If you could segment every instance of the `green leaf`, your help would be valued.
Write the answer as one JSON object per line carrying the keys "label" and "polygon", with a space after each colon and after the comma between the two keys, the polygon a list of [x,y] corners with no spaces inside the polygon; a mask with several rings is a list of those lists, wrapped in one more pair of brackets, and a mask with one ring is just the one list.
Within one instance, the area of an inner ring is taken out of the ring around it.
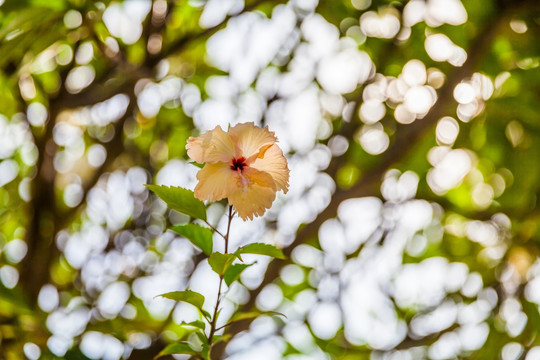
{"label": "green leaf", "polygon": [[160,198],[172,209],[198,219],[206,220],[206,208],[203,202],[195,198],[193,191],[179,187],[172,187],[157,185],[148,185],[144,185],[155,193]]}
{"label": "green leaf", "polygon": [[199,168],[203,168],[205,164],[205,163],[189,162],[189,164],[193,165]]}
{"label": "green leaf", "polygon": [[229,286],[233,283],[233,282],[237,280],[242,272],[248,267],[254,264],[254,263],[250,264],[234,264],[229,267],[225,272],[224,275],[224,279],[228,287]]}
{"label": "green leaf", "polygon": [[255,318],[259,316],[265,315],[270,316],[281,316],[285,318],[288,318],[283,314],[278,312],[270,311],[252,311],[250,312],[238,312],[233,315],[229,321],[229,323],[238,321],[243,320]]}
{"label": "green leaf", "polygon": [[302,352],[295,348],[291,345],[288,343],[287,342],[286,348],[282,355],[284,357],[288,356],[289,355],[302,355]]}
{"label": "green leaf", "polygon": [[201,343],[202,347],[208,346],[208,340],[205,335],[201,332],[196,332],[195,334]]}
{"label": "green leaf", "polygon": [[183,291],[176,291],[157,295],[163,297],[177,301],[186,302],[191,304],[199,308],[203,306],[205,300],[204,296],[196,292],[189,290]]}
{"label": "green leaf", "polygon": [[212,232],[210,229],[194,224],[187,224],[183,225],[177,225],[170,228],[180,235],[181,235],[192,242],[196,246],[202,250],[206,255],[211,255],[213,247]]}
{"label": "green leaf", "polygon": [[217,273],[218,275],[223,276],[224,274],[232,263],[237,257],[233,254],[224,254],[217,252],[211,254],[208,261],[213,271]]}
{"label": "green leaf", "polygon": [[216,343],[223,342],[227,342],[232,336],[232,334],[226,334],[222,335],[214,335],[212,338],[212,344],[215,345]]}
{"label": "green leaf", "polygon": [[240,248],[234,253],[239,256],[242,254],[255,254],[264,255],[280,259],[285,259],[283,252],[279,249],[272,245],[263,243],[252,243]]}
{"label": "green leaf", "polygon": [[198,356],[204,358],[204,359],[208,358],[209,347],[207,338],[203,331],[196,331],[192,332],[189,336],[187,341],[191,348],[195,350]]}
{"label": "green leaf", "polygon": [[205,322],[198,320],[194,320],[196,321],[188,322],[190,323],[183,322],[179,325],[182,326],[187,326],[199,328],[199,329],[204,330],[206,326]]}
{"label": "green leaf", "polygon": [[248,312],[238,312],[234,314],[233,315],[225,326],[227,326],[235,322],[237,322],[243,320],[253,319],[263,315],[270,316],[281,316],[285,318],[288,318],[283,314],[278,312],[270,311],[252,311]]}
{"label": "green leaf", "polygon": [[184,342],[181,342],[177,343],[171,344],[164,348],[154,359],[157,359],[163,356],[174,354],[180,354],[197,355],[198,352],[191,348],[188,343]]}
{"label": "green leaf", "polygon": [[204,296],[196,292],[189,290],[183,291],[176,291],[162,294],[158,295],[172,300],[188,303],[198,308],[199,311],[208,319],[211,317],[209,313],[203,309],[203,305],[205,300]]}

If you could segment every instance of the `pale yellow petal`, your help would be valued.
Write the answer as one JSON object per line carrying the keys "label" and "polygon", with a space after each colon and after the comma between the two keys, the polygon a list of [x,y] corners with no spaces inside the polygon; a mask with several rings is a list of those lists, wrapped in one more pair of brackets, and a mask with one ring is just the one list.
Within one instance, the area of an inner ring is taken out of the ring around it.
{"label": "pale yellow petal", "polygon": [[206,133],[198,137],[190,137],[187,142],[186,147],[187,153],[190,158],[196,162],[201,163],[205,163],[204,159],[205,157],[204,153],[203,144],[205,140],[210,134]]}
{"label": "pale yellow petal", "polygon": [[227,163],[207,163],[197,174],[197,178],[199,181],[194,190],[195,197],[203,201],[207,200],[214,201],[220,200],[231,195],[238,187],[238,173],[230,169],[230,165]]}
{"label": "pale yellow petal", "polygon": [[228,131],[236,146],[236,157],[244,156],[246,159],[247,164],[250,164],[258,156],[261,151],[263,151],[277,141],[274,133],[269,131],[268,127],[262,128],[255,126],[253,122],[237,124]]}
{"label": "pale yellow petal", "polygon": [[228,162],[235,156],[235,146],[229,134],[223,131],[218,125],[217,127],[197,137],[189,137],[186,147],[188,155],[190,158],[199,163],[205,163]]}
{"label": "pale yellow petal", "polygon": [[278,146],[274,144],[265,151],[262,158],[258,158],[250,165],[251,167],[270,174],[275,182],[277,190],[281,190],[285,193],[287,193],[289,185],[288,183],[289,179],[289,171],[286,158],[284,156],[282,150]]}
{"label": "pale yellow petal", "polygon": [[[247,183],[250,184],[254,183],[263,186],[272,188],[272,189],[277,192],[275,182],[269,173],[261,171],[255,168],[247,166],[242,172],[240,177],[247,179]],[[242,180],[238,181],[239,187],[242,183]]]}
{"label": "pale yellow petal", "polygon": [[262,172],[252,168],[246,168],[242,173],[239,179],[237,190],[228,197],[230,203],[234,208],[237,213],[243,220],[252,219],[257,216],[261,216],[265,213],[266,209],[270,208],[275,197],[276,190],[274,181],[268,173]]}

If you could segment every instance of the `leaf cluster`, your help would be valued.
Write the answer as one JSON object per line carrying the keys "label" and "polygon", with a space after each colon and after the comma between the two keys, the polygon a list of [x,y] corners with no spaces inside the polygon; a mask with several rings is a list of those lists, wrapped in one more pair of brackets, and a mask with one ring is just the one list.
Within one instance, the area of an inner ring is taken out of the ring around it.
{"label": "leaf cluster", "polygon": [[[197,358],[210,359],[212,346],[220,342],[227,342],[231,336],[215,335],[216,331],[225,328],[238,321],[254,318],[263,315],[283,315],[275,312],[254,311],[248,312],[235,312],[226,323],[218,328],[216,326],[220,312],[219,307],[221,292],[221,283],[217,302],[213,314],[205,310],[205,297],[201,294],[191,290],[177,291],[165,293],[159,296],[179,302],[191,304],[197,309],[205,321],[195,321],[178,325],[196,337],[190,337],[191,341],[181,341],[166,346],[155,358],[173,354],[181,354],[192,355]],[[281,250],[270,244],[258,243],[253,243],[240,247],[233,253],[213,252],[213,235],[218,230],[213,227],[208,228],[194,223],[188,223],[181,225],[174,225],[170,229],[188,240],[208,257],[208,263],[210,267],[228,287],[240,278],[241,273],[255,263],[244,263],[242,258],[243,254],[258,254],[280,259],[286,258]],[[194,220],[200,220],[208,224],[205,204],[194,196],[192,191],[179,187],[171,187],[155,185],[145,185],[172,209],[187,215]],[[219,233],[227,242],[228,233],[224,236]],[[211,328],[206,332],[206,322]]]}

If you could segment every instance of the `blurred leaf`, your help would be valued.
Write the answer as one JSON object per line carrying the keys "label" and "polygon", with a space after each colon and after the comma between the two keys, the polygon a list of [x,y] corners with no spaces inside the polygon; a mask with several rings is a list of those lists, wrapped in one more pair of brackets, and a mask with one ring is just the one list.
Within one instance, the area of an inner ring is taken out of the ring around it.
{"label": "blurred leaf", "polygon": [[178,342],[180,343],[171,344],[164,348],[154,359],[157,359],[163,356],[175,354],[197,355],[198,353],[197,351],[193,350],[187,342]]}
{"label": "blurred leaf", "polygon": [[229,334],[219,335],[214,335],[212,339],[212,344],[214,345],[217,343],[226,341],[224,342],[227,342],[232,336],[232,334],[228,333]]}
{"label": "blurred leaf", "polygon": [[200,332],[196,332],[195,334],[196,336],[203,346],[208,345],[208,340],[204,334]]}
{"label": "blurred leaf", "polygon": [[180,235],[181,235],[192,242],[196,246],[202,250],[207,256],[212,254],[213,245],[212,234],[213,236],[212,230],[195,224],[186,224],[184,225],[177,225],[170,228]]}
{"label": "blurred leaf", "polygon": [[184,322],[183,322],[179,325],[184,326],[189,326],[198,328],[202,330],[205,330],[206,324],[204,321],[196,320],[188,323]]}
{"label": "blurred leaf", "polygon": [[203,202],[195,198],[193,191],[179,187],[171,187],[160,185],[148,185],[144,185],[155,193],[159,197],[166,202],[169,207],[177,211],[198,219],[206,220],[206,208]]}
{"label": "blurred leaf", "polygon": [[195,162],[190,162],[188,163],[202,169],[203,168],[205,164],[203,162],[203,164]]}
{"label": "blurred leaf", "polygon": [[349,188],[354,185],[354,184],[358,179],[360,175],[359,169],[355,166],[349,164],[344,166],[339,169],[336,175],[336,180],[340,188],[345,188],[343,189]]}
{"label": "blurred leaf", "polygon": [[31,6],[40,7],[46,7],[57,10],[61,10],[65,8],[65,1],[63,0],[31,0]]}
{"label": "blurred leaf", "polygon": [[297,349],[287,342],[287,346],[282,355],[284,357],[291,355],[302,355],[302,352]]}
{"label": "blurred leaf", "polygon": [[280,316],[286,318],[288,318],[283,314],[278,312],[270,311],[252,311],[250,312],[238,312],[233,315],[229,320],[228,324],[235,322],[243,320],[253,319],[260,316],[264,315],[269,316]]}

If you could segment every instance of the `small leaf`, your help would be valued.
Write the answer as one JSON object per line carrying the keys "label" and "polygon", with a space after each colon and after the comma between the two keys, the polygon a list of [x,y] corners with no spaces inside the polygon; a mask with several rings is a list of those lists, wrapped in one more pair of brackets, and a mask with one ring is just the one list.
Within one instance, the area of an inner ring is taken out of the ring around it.
{"label": "small leaf", "polygon": [[193,191],[179,187],[172,187],[157,185],[148,185],[147,183],[146,187],[152,191],[165,202],[172,209],[198,219],[206,220],[206,208],[203,202],[195,198]]}
{"label": "small leaf", "polygon": [[158,295],[172,300],[188,303],[198,308],[199,311],[208,319],[211,317],[209,313],[203,309],[204,300],[205,300],[204,296],[196,292],[189,290],[183,291],[176,291],[162,294]]}
{"label": "small leaf", "polygon": [[178,301],[190,303],[196,307],[201,308],[204,303],[204,296],[196,292],[189,290],[183,291],[176,291],[162,294],[157,296],[159,296]]}
{"label": "small leaf", "polygon": [[212,338],[212,344],[214,345],[217,343],[225,341],[226,343],[232,336],[232,334],[226,334],[222,335],[214,335]]}
{"label": "small leaf", "polygon": [[177,225],[170,228],[180,235],[181,235],[192,242],[196,246],[202,250],[206,255],[211,255],[213,247],[212,232],[210,229],[201,226],[196,224],[186,224],[184,225]]}
{"label": "small leaf", "polygon": [[197,355],[197,351],[196,351],[190,347],[188,343],[184,342],[181,342],[177,343],[171,344],[164,348],[154,359],[158,359],[160,357],[173,354],[180,354]]}
{"label": "small leaf", "polygon": [[198,355],[202,355],[203,353],[209,349],[208,343],[208,339],[207,339],[205,334],[201,331],[193,331],[189,336],[187,342],[189,343],[190,347],[196,351]]}
{"label": "small leaf", "polygon": [[210,357],[210,346],[206,345],[204,345],[201,351],[198,355],[200,355],[201,356],[203,360],[211,360]]}
{"label": "small leaf", "polygon": [[193,165],[199,168],[203,168],[205,164],[205,163],[189,162],[189,164]]}
{"label": "small leaf", "polygon": [[295,348],[291,345],[288,342],[285,350],[282,355],[285,358],[286,355],[302,355],[302,352]]}
{"label": "small leaf", "polygon": [[208,340],[205,335],[201,332],[196,332],[195,334],[198,338],[201,343],[203,348],[206,346],[208,346]]}
{"label": "small leaf", "polygon": [[263,315],[272,316],[281,316],[286,318],[287,317],[283,314],[278,312],[270,311],[253,311],[249,312],[238,312],[233,315],[230,319],[228,323],[228,324],[239,321],[248,319],[252,319]]}
{"label": "small leaf", "polygon": [[280,259],[286,259],[282,251],[276,247],[272,245],[263,243],[252,243],[238,249],[235,254],[239,255],[244,254],[256,254],[269,256]]}
{"label": "small leaf", "polygon": [[225,272],[224,275],[224,279],[228,287],[229,286],[233,283],[233,282],[237,280],[242,272],[248,267],[254,264],[254,263],[250,264],[234,264],[229,267]]}
{"label": "small leaf", "polygon": [[221,308],[216,312],[215,319],[216,323],[220,315],[222,310],[224,309],[222,308]]}
{"label": "small leaf", "polygon": [[217,273],[218,275],[223,276],[224,274],[232,263],[237,257],[233,254],[224,254],[217,252],[211,254],[208,261],[213,271]]}
{"label": "small leaf", "polygon": [[196,321],[188,322],[190,323],[183,322],[179,325],[182,326],[189,326],[198,328],[202,330],[205,330],[206,325],[204,322],[199,320],[194,320]]}

